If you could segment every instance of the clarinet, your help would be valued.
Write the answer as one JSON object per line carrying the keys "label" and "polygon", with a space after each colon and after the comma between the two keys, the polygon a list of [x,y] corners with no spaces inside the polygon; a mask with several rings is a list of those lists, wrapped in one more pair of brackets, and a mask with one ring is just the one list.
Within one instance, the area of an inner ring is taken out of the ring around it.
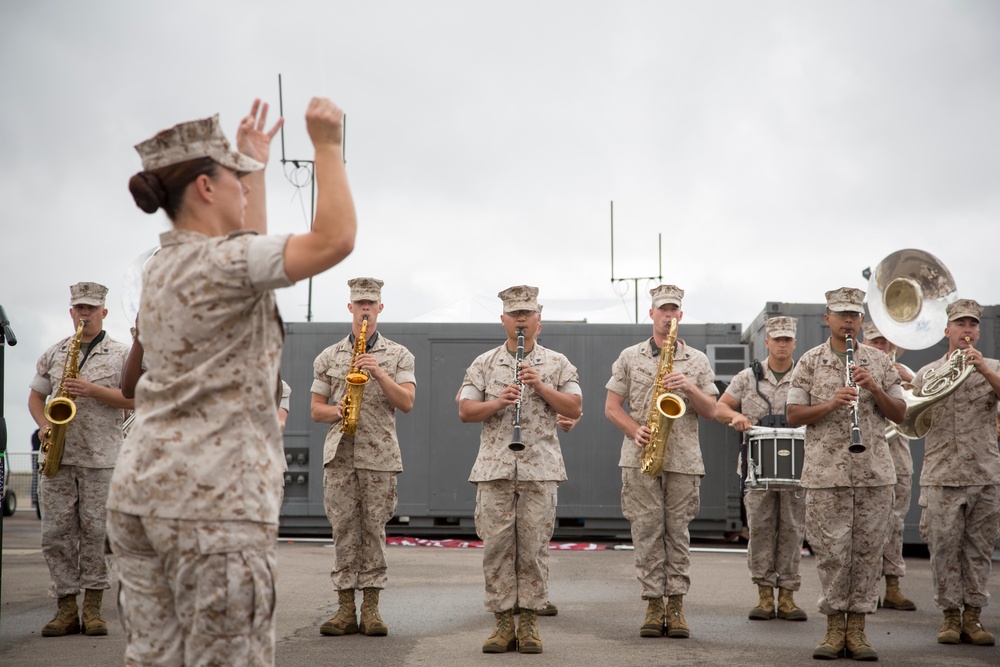
{"label": "clarinet", "polygon": [[[522,440],[521,429],[521,396],[520,394],[515,404],[514,411],[513,436],[512,441],[508,446],[509,449],[517,452],[525,449],[525,445]],[[523,385],[519,378],[519,370],[524,357],[524,329],[520,327],[517,330],[517,346],[515,360],[515,383],[519,389],[523,389]]]}
{"label": "clarinet", "polygon": [[[856,397],[852,402],[850,407],[851,429],[851,443],[848,448],[850,453],[861,453],[865,451],[866,447],[862,442],[859,424],[858,405],[858,400]],[[853,369],[855,368],[854,353],[854,342],[852,336],[846,336],[846,385],[857,391],[857,386],[853,379]]]}

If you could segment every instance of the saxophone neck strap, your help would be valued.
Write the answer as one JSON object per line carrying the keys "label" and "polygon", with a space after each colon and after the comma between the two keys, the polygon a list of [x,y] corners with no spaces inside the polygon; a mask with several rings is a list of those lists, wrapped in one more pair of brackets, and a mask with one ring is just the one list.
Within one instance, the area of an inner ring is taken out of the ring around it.
{"label": "saxophone neck strap", "polygon": [[105,337],[106,333],[103,329],[91,342],[87,344],[87,349],[83,352],[80,360],[78,364],[78,371],[83,368],[86,361],[89,357],[91,353],[103,340]]}
{"label": "saxophone neck strap", "polygon": [[[650,337],[649,342],[650,347],[651,351],[651,355],[655,358],[659,356],[661,352],[662,348],[657,345],[654,337]],[[674,340],[674,352],[676,353],[679,344],[679,340]]]}
{"label": "saxophone neck strap", "polygon": [[[370,352],[374,345],[378,339],[379,334],[377,330],[370,336],[366,340],[366,353]],[[353,347],[356,341],[356,338],[353,332],[349,335],[349,341],[352,347]]]}

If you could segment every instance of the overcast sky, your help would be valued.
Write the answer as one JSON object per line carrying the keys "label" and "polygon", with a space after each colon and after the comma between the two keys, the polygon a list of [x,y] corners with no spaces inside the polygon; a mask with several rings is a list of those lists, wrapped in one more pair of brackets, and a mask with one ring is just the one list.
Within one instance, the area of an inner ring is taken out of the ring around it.
{"label": "overcast sky", "polygon": [[[769,301],[819,303],[826,290],[844,285],[866,288],[860,270],[902,247],[929,249],[951,269],[962,296],[1000,304],[996,244],[1000,202],[1000,4],[990,1],[660,2],[359,2],[170,2],[0,1],[0,207],[0,297],[20,342],[6,351],[5,408],[12,450],[24,450],[33,429],[25,404],[36,360],[47,347],[73,331],[68,312],[69,284],[90,279],[110,286],[106,327],[118,340],[129,338],[121,300],[123,277],[132,259],[153,246],[168,223],[162,213],[149,217],[134,206],[126,182],[142,166],[132,146],[171,124],[219,113],[229,138],[255,96],[268,100],[277,116],[279,73],[284,78],[285,157],[312,158],[302,115],[311,95],[329,96],[347,112],[347,161],[360,224],[355,253],[313,283],[313,321],[346,321],[347,278],[365,274],[385,279],[383,322],[407,321],[460,299],[490,296],[515,283],[540,286],[540,299],[621,299],[621,322],[633,321],[633,292],[621,294],[612,283],[609,202],[615,201],[615,277],[657,276],[657,234],[663,234],[663,281],[684,287],[688,320],[749,323]],[[301,232],[308,228],[309,194],[292,186],[276,144],[268,170],[269,222],[273,233]],[[278,296],[285,321],[306,320],[307,288],[303,282]],[[641,318],[648,307],[647,284],[639,282]]]}

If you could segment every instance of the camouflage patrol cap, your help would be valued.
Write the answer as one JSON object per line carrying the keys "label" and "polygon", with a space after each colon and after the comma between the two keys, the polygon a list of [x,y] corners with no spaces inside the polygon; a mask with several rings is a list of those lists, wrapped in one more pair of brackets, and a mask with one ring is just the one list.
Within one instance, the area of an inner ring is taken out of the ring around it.
{"label": "camouflage patrol cap", "polygon": [[238,172],[251,172],[263,169],[265,164],[233,150],[219,126],[218,114],[207,118],[178,124],[135,146],[142,160],[143,170],[150,171],[195,159],[206,157],[223,166]]}
{"label": "camouflage patrol cap", "polygon": [[885,336],[881,333],[872,320],[866,319],[862,326],[861,331],[863,335],[863,339],[866,341],[871,341],[877,338],[885,338]]}
{"label": "camouflage patrol cap", "polygon": [[381,287],[384,285],[384,281],[375,278],[365,277],[360,277],[348,280],[348,284],[351,290],[350,300],[353,302],[362,301],[371,301],[380,302]]}
{"label": "camouflage patrol cap", "polygon": [[864,300],[866,295],[864,291],[856,288],[843,287],[838,289],[829,291],[825,293],[828,309],[835,312],[853,312],[864,313]]}
{"label": "camouflage patrol cap", "polygon": [[70,305],[87,305],[103,307],[105,304],[105,298],[109,288],[94,282],[80,282],[70,287],[71,295]]}
{"label": "camouflage patrol cap", "polygon": [[948,318],[948,323],[963,317],[971,317],[981,322],[983,308],[977,301],[970,299],[960,299],[948,305],[946,311]]}
{"label": "camouflage patrol cap", "polygon": [[652,307],[655,309],[664,304],[674,304],[681,308],[684,294],[684,290],[674,285],[660,285],[650,290],[650,294],[652,298]]}
{"label": "camouflage patrol cap", "polygon": [[520,285],[508,288],[498,293],[498,297],[503,301],[503,312],[508,313],[523,310],[535,312],[540,312],[540,307],[537,301],[539,290],[536,286]]}
{"label": "camouflage patrol cap", "polygon": [[768,336],[772,338],[779,338],[783,337],[796,338],[797,320],[793,317],[783,316],[768,318],[766,325],[766,331]]}

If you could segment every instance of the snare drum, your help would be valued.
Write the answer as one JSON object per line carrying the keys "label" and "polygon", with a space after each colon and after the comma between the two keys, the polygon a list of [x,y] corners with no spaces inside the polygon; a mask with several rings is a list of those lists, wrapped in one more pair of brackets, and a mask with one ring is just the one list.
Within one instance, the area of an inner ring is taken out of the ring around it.
{"label": "snare drum", "polygon": [[754,427],[745,432],[748,457],[746,487],[752,490],[794,490],[799,488],[804,456],[804,445],[806,426],[796,428],[774,428]]}

